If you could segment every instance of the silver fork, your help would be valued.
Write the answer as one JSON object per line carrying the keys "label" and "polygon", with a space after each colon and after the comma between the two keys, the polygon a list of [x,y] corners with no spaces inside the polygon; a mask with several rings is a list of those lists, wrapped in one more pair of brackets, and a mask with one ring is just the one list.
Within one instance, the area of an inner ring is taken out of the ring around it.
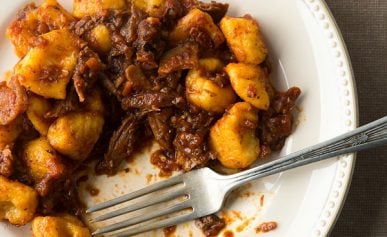
{"label": "silver fork", "polygon": [[[385,144],[387,144],[387,116],[381,119],[329,140],[251,169],[232,175],[221,175],[216,173],[208,168],[204,168],[192,171],[149,186],[139,190],[89,208],[86,212],[90,213],[98,211],[131,201],[140,200],[128,206],[97,217],[91,221],[102,221],[140,210],[151,209],[143,214],[137,215],[126,220],[96,230],[92,235],[98,235],[113,232],[114,236],[130,236],[156,229],[174,225],[218,212],[222,207],[225,198],[230,191],[246,182],[294,168],[340,155],[367,149]],[[164,203],[170,200],[178,200],[177,204],[168,205]],[[160,194],[152,195],[167,189],[169,190]],[[184,200],[178,199],[185,196]]]}

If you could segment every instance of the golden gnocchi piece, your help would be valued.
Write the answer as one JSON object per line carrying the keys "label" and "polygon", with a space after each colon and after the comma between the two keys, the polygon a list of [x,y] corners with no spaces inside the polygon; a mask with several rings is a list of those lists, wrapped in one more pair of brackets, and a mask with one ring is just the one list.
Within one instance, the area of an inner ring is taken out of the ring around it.
{"label": "golden gnocchi piece", "polygon": [[0,144],[9,144],[15,141],[19,135],[22,131],[22,119],[23,118],[19,117],[13,121],[9,124],[5,125],[0,125]]}
{"label": "golden gnocchi piece", "polygon": [[32,222],[32,232],[34,237],[91,237],[89,229],[78,219],[74,216],[66,214],[61,215],[53,216],[44,216],[46,217],[41,216],[35,217]]}
{"label": "golden gnocchi piece", "polygon": [[18,225],[22,225],[26,224],[31,221],[35,213],[36,209],[38,205],[38,196],[35,190],[19,182],[10,180],[0,175],[0,219],[7,220],[12,224]]}
{"label": "golden gnocchi piece", "polygon": [[258,157],[260,153],[260,148],[259,139],[255,136],[255,131],[258,124],[258,117],[257,110],[247,102],[240,102],[233,105],[215,125],[210,129],[210,146],[212,150],[216,155],[221,164],[227,168],[238,169],[242,169],[251,165]]}
{"label": "golden gnocchi piece", "polygon": [[43,22],[49,26],[48,32],[49,31],[59,29],[67,28],[69,27],[71,23],[75,21],[75,18],[56,1],[58,0],[45,0],[45,2],[38,7],[36,11],[37,19],[42,22]]}
{"label": "golden gnocchi piece", "polygon": [[206,72],[212,73],[211,72],[222,70],[223,66],[222,62],[215,58],[208,58],[206,59],[201,59],[199,63],[202,69],[193,69],[189,71],[186,80],[186,95],[188,100],[193,104],[207,111],[213,112],[220,113],[224,112],[227,107],[235,102],[237,98],[231,86],[229,84],[223,88],[213,81],[206,77]]}
{"label": "golden gnocchi piece", "polygon": [[42,136],[46,136],[50,125],[53,121],[50,119],[45,118],[45,115],[50,111],[51,107],[51,105],[48,100],[36,95],[30,95],[28,101],[29,104],[26,113],[28,118],[34,127]]}
{"label": "golden gnocchi piece", "polygon": [[66,166],[64,164],[62,159],[55,150],[49,143],[45,137],[42,137],[31,141],[25,144],[23,151],[23,160],[25,164],[28,169],[28,173],[33,180],[35,184],[35,188],[39,194],[39,195],[44,196],[48,193],[52,185],[57,180],[65,175]]}
{"label": "golden gnocchi piece", "polygon": [[97,25],[91,32],[91,42],[94,48],[95,48],[99,51],[104,53],[108,53],[110,51],[112,42],[111,41],[111,37],[110,39],[111,34],[109,30],[105,25],[101,24],[99,25]]}
{"label": "golden gnocchi piece", "polygon": [[132,2],[136,7],[145,12],[148,13],[149,16],[154,17],[162,17],[164,12],[164,10],[165,0],[132,0]]}
{"label": "golden gnocchi piece", "polygon": [[15,67],[15,74],[19,76],[19,81],[22,86],[31,91],[46,98],[63,99],[66,97],[66,87],[70,79],[71,74],[77,62],[77,58],[79,51],[79,39],[68,30],[64,29],[49,32],[41,36],[41,44],[31,49],[28,53]]}
{"label": "golden gnocchi piece", "polygon": [[78,18],[82,18],[82,17],[90,15],[94,15],[100,11],[110,9],[115,9],[117,10],[122,9],[126,7],[126,3],[125,0],[74,0],[73,5],[73,15]]}
{"label": "golden gnocchi piece", "polygon": [[260,29],[258,23],[254,19],[249,16],[246,16],[242,18],[235,18],[226,16],[222,19],[220,23],[220,27],[224,35],[229,46],[239,62],[252,64],[256,65],[262,63],[266,59],[268,52],[266,45],[261,34]]}
{"label": "golden gnocchi piece", "polygon": [[37,8],[34,4],[29,4],[26,8],[22,10],[23,12],[18,19],[11,23],[6,32],[7,36],[15,47],[16,53],[19,57],[23,57],[37,42],[37,36],[53,30],[67,28],[76,19],[69,13],[55,0],[47,0]]}
{"label": "golden gnocchi piece", "polygon": [[267,87],[267,74],[260,66],[256,66],[247,64],[239,63],[231,63],[226,66],[225,70],[230,78],[231,84],[236,93],[245,101],[248,102],[258,109],[265,110],[269,108],[270,104],[270,100],[269,95],[266,89]]}
{"label": "golden gnocchi piece", "polygon": [[67,156],[72,159],[77,160],[82,160],[86,158],[92,150],[102,131],[104,120],[103,116],[98,113],[92,112],[73,112],[58,118],[49,128],[47,136],[49,143],[60,153]]}
{"label": "golden gnocchi piece", "polygon": [[175,27],[171,32],[169,36],[169,39],[172,44],[177,44],[182,41],[186,40],[190,35],[190,29],[197,28],[202,31],[206,32],[212,40],[213,43],[216,49],[218,47],[225,41],[225,39],[223,34],[213,21],[210,15],[200,10],[195,8],[190,11],[187,15],[180,19]]}
{"label": "golden gnocchi piece", "polygon": [[95,90],[89,94],[85,101],[83,105],[83,109],[88,112],[92,112],[96,114],[98,114],[98,116],[102,116],[104,112],[104,105],[102,99],[102,97],[100,91],[96,90]]}

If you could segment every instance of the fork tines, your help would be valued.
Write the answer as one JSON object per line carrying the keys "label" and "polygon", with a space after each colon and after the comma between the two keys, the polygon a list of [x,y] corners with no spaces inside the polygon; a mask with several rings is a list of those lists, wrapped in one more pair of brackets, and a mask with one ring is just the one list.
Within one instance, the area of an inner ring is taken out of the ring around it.
{"label": "fork tines", "polygon": [[[130,202],[128,206],[104,214],[92,219],[91,222],[96,222],[108,220],[122,215],[135,213],[136,211],[147,210],[147,212],[139,214],[138,213],[128,219],[104,227],[95,231],[92,235],[99,235],[124,229],[126,230],[114,234],[114,236],[129,236],[145,232],[154,229],[170,226],[193,219],[193,210],[186,185],[181,175],[169,179],[149,186],[139,190],[117,198],[99,204],[86,210],[86,214],[100,211]],[[173,204],[166,206],[164,202],[175,201]],[[170,216],[174,214],[176,216]]]}

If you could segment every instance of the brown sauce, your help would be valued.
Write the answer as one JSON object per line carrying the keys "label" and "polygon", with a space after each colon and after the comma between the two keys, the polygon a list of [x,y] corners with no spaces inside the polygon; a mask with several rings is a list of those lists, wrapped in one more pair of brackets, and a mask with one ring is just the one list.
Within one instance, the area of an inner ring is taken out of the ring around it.
{"label": "brown sauce", "polygon": [[[169,176],[175,171],[188,172],[217,162],[217,156],[211,150],[209,142],[209,133],[211,128],[223,115],[205,111],[190,103],[186,95],[185,78],[189,70],[199,68],[198,63],[199,59],[210,57],[218,58],[224,65],[237,61],[227,44],[212,39],[209,33],[196,26],[187,33],[187,38],[178,42],[172,42],[169,36],[174,26],[192,9],[199,9],[207,13],[216,24],[227,14],[228,5],[214,2],[206,3],[195,0],[182,1],[178,0],[167,0],[159,17],[152,17],[134,6],[120,10],[105,10],[93,15],[78,19],[67,17],[58,10],[58,16],[63,22],[58,25],[45,18],[37,19],[31,27],[25,20],[39,9],[32,3],[20,11],[9,28],[14,35],[13,42],[24,36],[20,32],[27,28],[28,38],[25,47],[18,50],[18,54],[21,58],[32,48],[50,47],[50,41],[43,39],[39,35],[59,28],[68,30],[76,38],[77,54],[74,69],[69,71],[59,66],[46,65],[36,69],[41,76],[39,83],[52,85],[67,77],[69,81],[66,90],[66,98],[62,100],[41,98],[49,104],[50,110],[41,117],[53,121],[72,113],[85,112],[102,115],[104,122],[98,141],[92,144],[93,150],[80,160],[74,160],[54,150],[50,150],[52,154],[58,154],[63,163],[48,162],[41,165],[54,172],[49,179],[39,182],[33,180],[27,166],[12,157],[22,155],[24,144],[41,136],[26,114],[29,100],[33,93],[21,85],[20,81],[29,79],[21,75],[13,77],[7,82],[0,83],[0,125],[7,125],[18,119],[24,121],[18,138],[6,145],[8,150],[3,150],[0,157],[0,173],[32,187],[39,192],[40,198],[37,214],[50,215],[65,212],[80,216],[86,209],[79,199],[78,190],[80,183],[88,181],[87,175],[76,179],[93,160],[98,160],[95,169],[97,174],[116,175],[124,162],[128,162],[129,168],[124,169],[121,173],[130,171],[137,175],[144,175],[143,171],[130,166],[131,158],[143,149],[148,149],[151,142],[156,141],[161,148],[151,155],[150,162],[160,169],[160,176]],[[261,142],[262,158],[268,157],[272,151],[281,149],[286,139],[292,132],[295,103],[301,92],[299,88],[292,88],[284,92],[278,92],[268,84],[271,107],[266,111],[257,112],[260,118],[257,126],[248,120],[244,121],[244,127],[255,130]],[[219,218],[216,214],[201,218],[195,222],[206,236],[217,236],[230,223],[236,219],[243,220],[240,212],[232,212],[232,218]],[[111,49],[103,52],[98,47],[98,42],[91,35],[97,25],[104,25],[110,31]],[[201,72],[222,88],[230,84],[227,74],[222,70],[214,72]],[[88,99],[94,101],[93,92],[97,92],[101,95],[102,111],[91,111],[87,104]],[[258,231],[265,232],[277,228],[275,221],[261,224]],[[99,189],[89,184],[85,184],[86,191],[92,196],[96,196],[100,193]],[[176,227],[165,228],[164,233],[173,235]],[[265,71],[270,71],[269,63],[265,62],[260,65]],[[256,96],[255,88],[249,88],[249,96]],[[146,176],[148,184],[154,180],[154,176]],[[83,141],[82,147],[88,145],[89,141]],[[262,196],[260,202],[262,207],[264,201]],[[248,225],[247,221],[241,229]]]}
{"label": "brown sauce", "polygon": [[203,234],[207,237],[212,237],[216,236],[224,229],[226,225],[224,220],[215,215],[210,215],[208,216],[202,217],[196,220],[195,219],[195,224],[198,228],[202,230]]}
{"label": "brown sauce", "polygon": [[234,233],[231,231],[230,230],[226,230],[223,234],[223,237],[234,237]]}
{"label": "brown sauce", "polygon": [[176,226],[169,226],[171,227],[167,227],[163,229],[164,237],[174,237],[175,235],[176,230]]}
{"label": "brown sauce", "polygon": [[256,229],[256,233],[260,233],[261,232],[265,233],[273,230],[277,228],[277,223],[273,221],[269,222],[264,222],[259,225]]}
{"label": "brown sauce", "polygon": [[97,196],[99,193],[100,192],[99,189],[98,189],[93,186],[89,184],[87,184],[86,187],[85,187],[88,192],[91,196]]}

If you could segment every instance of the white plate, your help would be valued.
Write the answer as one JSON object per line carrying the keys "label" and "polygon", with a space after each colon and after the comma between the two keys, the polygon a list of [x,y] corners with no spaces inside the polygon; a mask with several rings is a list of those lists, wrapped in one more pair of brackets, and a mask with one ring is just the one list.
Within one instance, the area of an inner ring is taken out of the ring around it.
{"label": "white plate", "polygon": [[[299,101],[302,111],[298,118],[299,124],[294,133],[287,141],[281,155],[292,152],[353,129],[357,126],[357,105],[353,75],[348,55],[343,40],[332,16],[325,3],[321,0],[250,0],[236,1],[228,0],[231,5],[230,14],[237,17],[249,13],[258,20],[270,49],[270,55],[274,70],[272,78],[279,88],[285,89],[291,86],[299,86],[302,90],[302,97]],[[226,229],[232,231],[235,236],[256,236],[255,228],[261,223],[267,221],[275,221],[279,224],[277,229],[266,234],[258,234],[266,236],[294,236],[303,237],[327,235],[333,225],[343,203],[351,178],[354,162],[354,155],[347,155],[272,176],[256,181],[235,193],[229,199],[224,210],[230,223]],[[157,171],[150,165],[148,155],[138,156],[130,165],[131,171],[126,174],[122,173],[113,178],[99,177],[92,181],[101,191],[99,197],[92,197],[83,191],[83,196],[89,204],[106,200],[157,181]],[[0,52],[0,73],[9,70],[18,61],[10,44],[4,35],[6,27],[26,1],[22,0],[1,2],[0,15]],[[19,237],[28,235],[29,226],[18,228],[2,223],[0,227],[0,237]],[[176,236],[202,236],[192,222],[178,226]],[[154,232],[140,236],[160,236],[160,232]],[[69,1],[62,0],[67,8],[71,7]],[[264,194],[264,204],[260,205],[260,198]]]}

